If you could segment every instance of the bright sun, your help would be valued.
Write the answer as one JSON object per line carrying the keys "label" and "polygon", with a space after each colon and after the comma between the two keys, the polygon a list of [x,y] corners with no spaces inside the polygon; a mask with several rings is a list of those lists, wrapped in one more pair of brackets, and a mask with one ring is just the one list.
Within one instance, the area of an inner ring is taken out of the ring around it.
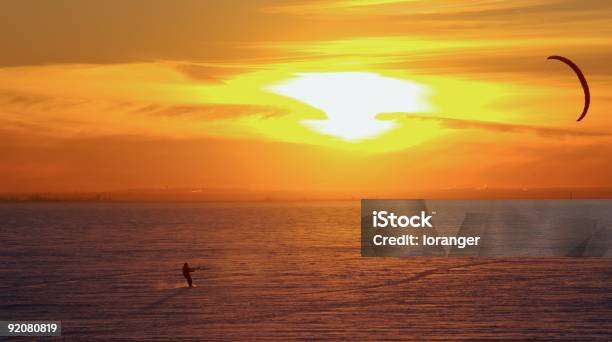
{"label": "bright sun", "polygon": [[400,79],[385,77],[374,73],[362,72],[328,72],[324,73],[298,73],[297,77],[267,88],[275,93],[296,99],[325,112],[328,118],[324,120],[302,120],[303,124],[320,133],[335,136],[350,141],[355,141],[380,135],[390,130],[396,126],[395,121],[385,120],[379,120],[375,117],[381,113],[404,112],[420,112],[429,111],[430,107],[425,98],[425,87],[417,83]]}

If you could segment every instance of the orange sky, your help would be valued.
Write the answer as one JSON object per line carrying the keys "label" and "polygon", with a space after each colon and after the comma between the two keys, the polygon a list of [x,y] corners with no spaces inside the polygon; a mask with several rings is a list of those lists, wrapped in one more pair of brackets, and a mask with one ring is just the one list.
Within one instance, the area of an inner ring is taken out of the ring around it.
{"label": "orange sky", "polygon": [[[612,114],[612,67],[608,61],[612,51],[612,2],[590,0],[482,1],[432,0],[240,1],[5,1],[0,12],[0,192],[61,191],[106,191],[133,188],[183,187],[236,188],[270,191],[289,190],[312,194],[333,193],[360,195],[409,193],[413,189],[575,187],[612,187]],[[571,69],[557,61],[546,61],[547,55],[567,55],[583,69],[592,90],[591,111],[581,123],[576,122],[583,103],[581,88]]]}

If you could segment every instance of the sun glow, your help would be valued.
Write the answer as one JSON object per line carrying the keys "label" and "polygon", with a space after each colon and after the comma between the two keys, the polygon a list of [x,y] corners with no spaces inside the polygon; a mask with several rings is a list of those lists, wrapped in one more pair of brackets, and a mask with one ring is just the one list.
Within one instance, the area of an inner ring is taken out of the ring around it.
{"label": "sun glow", "polygon": [[300,122],[316,132],[337,137],[349,141],[357,141],[378,136],[396,127],[396,122],[392,120],[381,120],[376,118],[379,113],[404,112],[423,112],[430,111],[431,107],[426,101],[425,96],[427,92],[425,87],[415,82],[382,76],[374,73],[362,72],[328,72],[324,73],[299,73],[296,78],[268,87],[271,92],[293,98],[325,112],[328,118],[321,120],[308,119]]}

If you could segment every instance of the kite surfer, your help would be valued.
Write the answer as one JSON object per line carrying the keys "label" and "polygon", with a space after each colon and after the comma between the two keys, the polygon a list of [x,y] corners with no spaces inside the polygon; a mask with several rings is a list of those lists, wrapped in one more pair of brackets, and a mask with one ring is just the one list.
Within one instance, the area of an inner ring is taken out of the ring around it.
{"label": "kite surfer", "polygon": [[188,262],[184,263],[182,270],[183,274],[183,275],[187,281],[188,284],[190,288],[194,287],[193,285],[193,281],[190,274],[191,272],[195,272],[197,268],[190,268]]}

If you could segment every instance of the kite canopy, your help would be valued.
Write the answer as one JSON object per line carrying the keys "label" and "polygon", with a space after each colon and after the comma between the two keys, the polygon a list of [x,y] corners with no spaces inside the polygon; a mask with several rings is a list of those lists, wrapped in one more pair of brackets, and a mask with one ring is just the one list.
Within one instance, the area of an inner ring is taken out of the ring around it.
{"label": "kite canopy", "polygon": [[584,98],[585,98],[583,110],[577,121],[581,121],[586,115],[590,104],[590,93],[588,85],[586,80],[582,72],[577,65],[567,58],[566,57],[553,55],[548,57],[547,59],[555,59],[563,62],[572,68],[572,69],[576,74],[582,86],[584,93]]}

